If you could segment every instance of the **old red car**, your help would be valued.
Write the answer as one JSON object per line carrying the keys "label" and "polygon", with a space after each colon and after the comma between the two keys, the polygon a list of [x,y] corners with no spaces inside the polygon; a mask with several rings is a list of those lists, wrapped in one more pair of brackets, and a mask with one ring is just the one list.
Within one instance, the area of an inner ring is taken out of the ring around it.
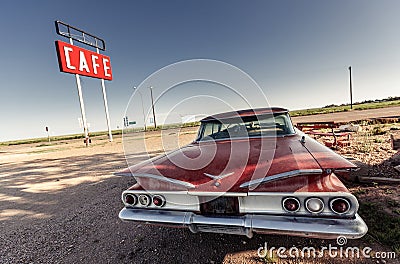
{"label": "old red car", "polygon": [[176,227],[187,227],[193,232],[212,232],[245,235],[252,238],[253,233],[269,233],[332,239],[340,235],[349,238],[359,238],[367,233],[367,226],[357,213],[359,205],[357,199],[352,195],[335,174],[356,169],[354,164],[294,128],[287,110],[280,108],[262,108],[236,111],[214,115],[202,119],[197,138],[189,145],[125,169],[116,175],[133,176],[137,183],[121,194],[124,207],[118,216],[123,220]]}

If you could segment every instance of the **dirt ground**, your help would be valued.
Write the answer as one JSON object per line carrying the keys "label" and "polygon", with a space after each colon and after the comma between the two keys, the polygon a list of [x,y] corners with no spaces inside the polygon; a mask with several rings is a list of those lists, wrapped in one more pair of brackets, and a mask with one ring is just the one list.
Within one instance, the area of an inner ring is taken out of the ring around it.
{"label": "dirt ground", "polygon": [[394,117],[398,118],[400,111],[400,106],[396,106],[394,107],[390,107],[374,109],[360,110],[353,110],[345,112],[338,112],[334,113],[313,115],[292,117],[292,121],[295,123],[302,122],[321,122],[334,121],[338,123],[343,122],[352,122],[355,120],[364,120],[374,118],[390,117]]}
{"label": "dirt ground", "polygon": [[[330,244],[336,245],[336,241],[299,238],[286,236],[256,235],[251,239],[241,236],[205,233],[193,234],[185,229],[174,229],[123,222],[118,217],[118,213],[122,206],[120,199],[121,192],[134,183],[131,177],[117,177],[112,174],[127,166],[121,137],[115,137],[113,142],[109,143],[106,137],[95,137],[89,147],[85,147],[81,140],[2,147],[0,149],[0,263],[275,263],[399,263],[395,260],[365,260],[334,258],[327,258],[307,260],[261,259],[257,256],[257,250],[265,244],[276,247],[309,246],[321,247]],[[367,235],[362,239],[348,241],[347,246],[370,247],[375,251],[392,251],[390,247],[379,244]],[[158,154],[160,144],[158,132],[146,133],[146,141],[152,155]],[[182,146],[195,138],[196,128],[185,128],[178,143]],[[132,155],[129,162],[138,162],[147,158],[142,155]],[[357,191],[359,187],[352,185],[352,191]],[[397,187],[392,187],[397,195]],[[174,136],[173,132],[168,136]]]}

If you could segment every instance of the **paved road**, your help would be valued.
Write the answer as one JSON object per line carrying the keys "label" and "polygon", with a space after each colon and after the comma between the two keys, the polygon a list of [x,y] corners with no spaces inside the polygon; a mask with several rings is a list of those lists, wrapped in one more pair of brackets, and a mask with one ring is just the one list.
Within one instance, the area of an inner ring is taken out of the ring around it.
{"label": "paved road", "polygon": [[392,107],[376,109],[364,110],[355,110],[347,112],[340,112],[336,113],[313,115],[305,116],[291,117],[294,124],[301,122],[321,122],[334,121],[340,123],[369,119],[377,118],[390,117],[400,117],[400,106],[395,106],[397,107]]}

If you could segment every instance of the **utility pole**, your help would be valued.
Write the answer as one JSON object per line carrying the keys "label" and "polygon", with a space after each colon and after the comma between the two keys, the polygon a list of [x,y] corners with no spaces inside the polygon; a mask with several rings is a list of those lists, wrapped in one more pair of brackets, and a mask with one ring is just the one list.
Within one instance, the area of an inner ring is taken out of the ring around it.
{"label": "utility pole", "polygon": [[154,122],[154,127],[157,128],[156,119],[154,104],[153,94],[152,90],[153,88],[152,86],[148,87],[150,88],[151,97],[152,105],[153,118]]}
{"label": "utility pole", "polygon": [[[137,93],[138,92],[141,98],[142,111],[143,117],[144,127],[144,131],[147,131],[146,122],[146,117],[144,107],[143,98],[142,94],[138,89]],[[135,86],[132,88],[135,90],[138,88]]]}
{"label": "utility pole", "polygon": [[143,98],[141,93],[142,92],[138,91],[141,98],[142,107],[143,117],[144,127],[144,131],[147,131],[146,122],[146,118],[144,108]]}
{"label": "utility pole", "polygon": [[348,68],[349,69],[350,79],[350,97],[351,109],[353,109],[353,105],[352,92],[352,69],[350,65]]}

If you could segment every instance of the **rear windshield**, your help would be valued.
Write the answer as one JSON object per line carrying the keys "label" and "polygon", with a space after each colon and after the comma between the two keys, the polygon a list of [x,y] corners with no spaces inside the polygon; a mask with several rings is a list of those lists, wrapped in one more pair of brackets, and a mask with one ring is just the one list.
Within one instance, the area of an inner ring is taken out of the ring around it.
{"label": "rear windshield", "polygon": [[281,113],[277,114],[273,114],[247,117],[210,121],[202,123],[199,131],[198,140],[228,139],[229,138],[257,137],[270,136],[277,136],[290,135],[295,133],[290,119],[287,113]]}

